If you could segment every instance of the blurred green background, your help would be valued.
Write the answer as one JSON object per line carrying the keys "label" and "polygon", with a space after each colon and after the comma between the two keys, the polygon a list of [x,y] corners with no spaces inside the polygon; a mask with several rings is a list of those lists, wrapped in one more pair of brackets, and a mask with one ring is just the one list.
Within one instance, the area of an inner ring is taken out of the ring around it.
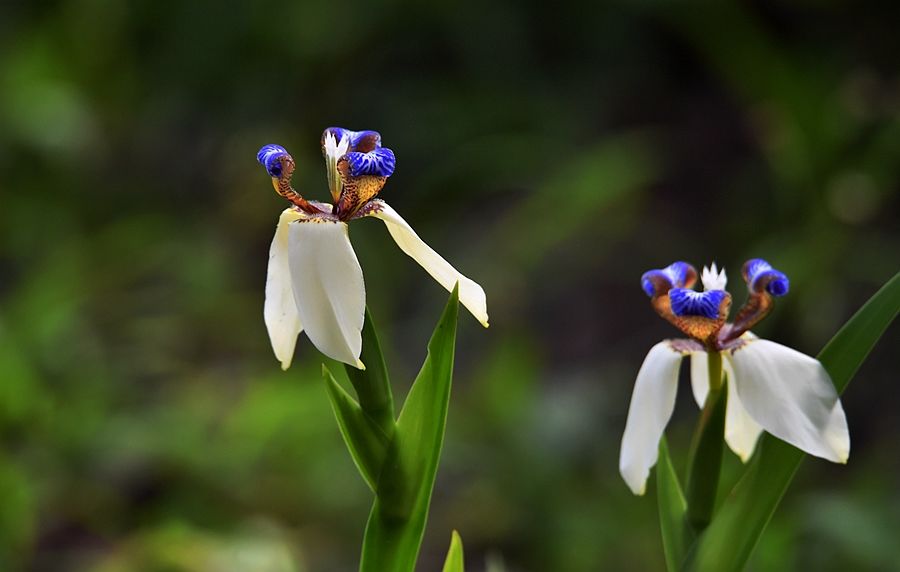
{"label": "blurred green background", "polygon": [[[380,130],[399,166],[382,194],[432,246],[488,291],[491,329],[461,313],[456,376],[447,439],[419,569],[438,570],[454,527],[466,544],[468,570],[547,571],[656,570],[664,568],[653,495],[635,499],[617,474],[618,447],[633,382],[646,350],[675,331],[653,314],[638,284],[642,272],[678,259],[725,264],[738,299],[744,292],[737,273],[745,258],[762,256],[790,275],[793,289],[757,333],[814,355],[866,299],[900,267],[900,45],[898,4],[802,0],[787,7],[775,2],[451,2],[134,2],[71,0],[0,5],[0,569],[48,571],[353,571],[371,499],[340,439],[320,376],[321,355],[301,336],[293,369],[282,373],[270,349],[261,314],[267,254],[277,215],[285,207],[253,156],[264,143],[284,144],[299,163],[294,185],[310,199],[328,198],[318,138],[326,125]],[[754,555],[751,570],[900,570],[900,474],[896,326],[889,330],[844,397],[854,445],[848,467],[809,459]],[[447,294],[396,248],[379,222],[367,219],[351,226],[372,307],[400,396],[414,376]],[[669,435],[675,459],[683,464],[696,409],[684,384]],[[725,481],[733,482],[740,463],[729,453]]]}

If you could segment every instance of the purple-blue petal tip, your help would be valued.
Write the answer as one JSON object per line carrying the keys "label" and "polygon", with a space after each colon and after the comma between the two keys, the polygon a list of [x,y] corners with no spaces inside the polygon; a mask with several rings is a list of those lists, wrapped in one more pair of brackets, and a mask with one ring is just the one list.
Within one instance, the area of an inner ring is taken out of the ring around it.
{"label": "purple-blue petal tip", "polygon": [[657,271],[651,271],[642,275],[641,282],[641,286],[644,291],[648,297],[652,297],[655,293],[655,288],[653,282],[648,275],[651,272],[659,272]]}
{"label": "purple-blue petal tip", "polygon": [[354,131],[339,127],[330,127],[325,130],[325,133],[330,132],[339,143],[344,136],[348,138],[350,151],[368,152],[381,147],[381,135],[376,131],[370,130]]}
{"label": "purple-blue petal tip", "polygon": [[355,152],[346,153],[345,157],[349,164],[350,168],[350,175],[354,177],[358,176],[367,175],[383,177],[389,177],[394,173],[396,162],[394,152],[387,148],[379,147],[367,153]]}
{"label": "purple-blue petal tip", "polygon": [[699,316],[711,319],[718,319],[721,305],[727,294],[724,290],[714,290],[699,292],[684,288],[674,288],[668,292],[672,311],[677,316]]}
{"label": "purple-blue petal tip", "polygon": [[267,144],[262,147],[257,154],[257,159],[260,164],[264,166],[269,175],[273,177],[280,177],[282,168],[281,163],[278,159],[283,156],[288,154],[285,148],[279,145],[271,144]]}
{"label": "purple-blue petal tip", "polygon": [[674,288],[691,287],[696,280],[697,274],[693,266],[686,262],[680,261],[671,264],[665,268],[651,270],[644,273],[641,278],[641,285],[643,290],[649,297],[665,294],[669,289]]}
{"label": "purple-blue petal tip", "polygon": [[779,297],[786,295],[789,291],[789,280],[786,275],[778,271],[773,270],[774,277],[770,280],[766,286],[766,289],[772,296]]}
{"label": "purple-blue petal tip", "polygon": [[749,260],[744,264],[743,271],[744,278],[752,292],[760,292],[764,289],[773,296],[778,297],[786,295],[789,290],[789,279],[784,273],[773,268],[767,261],[758,258]]}

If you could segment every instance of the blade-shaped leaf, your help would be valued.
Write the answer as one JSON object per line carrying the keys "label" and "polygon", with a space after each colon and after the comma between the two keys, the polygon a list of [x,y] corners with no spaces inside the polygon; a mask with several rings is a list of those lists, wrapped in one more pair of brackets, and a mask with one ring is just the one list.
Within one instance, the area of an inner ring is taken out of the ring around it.
{"label": "blade-shaped leaf", "polygon": [[357,394],[360,407],[370,418],[380,425],[386,433],[392,433],[394,424],[394,409],[393,398],[389,376],[377,334],[371,314],[367,306],[362,334],[362,350],[360,358],[366,365],[366,370],[360,370],[352,366],[344,365],[347,375]]}
{"label": "blade-shaped leaf", "polygon": [[462,541],[457,531],[453,530],[452,534],[450,547],[443,567],[442,572],[464,572],[464,558]]}
{"label": "blade-shaped leaf", "polygon": [[676,572],[680,569],[690,546],[694,539],[694,534],[687,521],[687,504],[668,452],[667,442],[664,437],[660,440],[659,453],[656,471],[657,485],[657,496],[661,533],[668,572]]}
{"label": "blade-shaped leaf", "polygon": [[[724,502],[714,520],[698,541],[694,566],[695,570],[723,572],[742,570],[805,455],[797,449],[766,434],[760,442],[759,449],[744,475]],[[845,389],[852,377],[883,333],[900,311],[900,274],[897,274],[855,314],[826,346],[819,356],[839,392]]]}
{"label": "blade-shaped leaf", "polygon": [[323,375],[332,407],[342,435],[355,464],[369,487],[374,491],[391,441],[391,435],[385,431],[361,409],[360,405],[339,384],[328,369],[323,364]]}
{"label": "blade-shaped leaf", "polygon": [[458,311],[458,290],[454,289],[429,343],[427,357],[408,395],[397,423],[397,428],[378,483],[376,499],[367,524],[360,568],[361,572],[404,572],[413,571],[423,535],[442,446],[451,386]]}

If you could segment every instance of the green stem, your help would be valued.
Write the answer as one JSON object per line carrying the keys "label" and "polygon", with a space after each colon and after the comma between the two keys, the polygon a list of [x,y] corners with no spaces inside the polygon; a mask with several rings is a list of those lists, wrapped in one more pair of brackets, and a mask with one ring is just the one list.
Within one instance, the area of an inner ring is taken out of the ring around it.
{"label": "green stem", "polygon": [[687,515],[689,523],[698,533],[705,529],[711,521],[716,499],[722,459],[727,398],[722,379],[722,357],[718,351],[708,351],[709,392],[694,434],[688,468],[686,491],[688,507]]}

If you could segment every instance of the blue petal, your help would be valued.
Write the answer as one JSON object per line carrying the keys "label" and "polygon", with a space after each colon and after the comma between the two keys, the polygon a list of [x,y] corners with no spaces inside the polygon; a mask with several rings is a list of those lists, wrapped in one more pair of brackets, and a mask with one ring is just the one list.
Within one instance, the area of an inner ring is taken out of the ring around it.
{"label": "blue petal", "polygon": [[766,285],[766,290],[772,295],[778,297],[786,295],[789,291],[789,280],[787,276],[781,272],[774,270],[770,272],[773,276],[771,280]]}
{"label": "blue petal", "polygon": [[712,319],[718,319],[722,301],[726,298],[727,294],[724,290],[713,290],[701,292],[683,288],[673,288],[669,293],[672,312],[677,316],[699,316]]}
{"label": "blue petal", "polygon": [[325,130],[326,133],[331,132],[339,143],[345,135],[349,140],[349,151],[368,152],[381,147],[381,136],[378,132],[370,130],[354,131],[339,127],[330,127]]}
{"label": "blue petal", "polygon": [[651,270],[643,274],[641,280],[642,290],[650,297],[664,294],[672,288],[680,288],[693,285],[697,275],[695,268],[687,262],[679,261],[671,264],[665,268]]}
{"label": "blue petal", "polygon": [[787,294],[789,290],[789,279],[785,274],[773,268],[767,261],[758,258],[749,260],[743,265],[743,275],[751,291],[755,292],[759,292],[764,288],[770,295],[778,297],[783,296]]}
{"label": "blue petal", "polygon": [[690,282],[692,283],[696,278],[696,271],[693,266],[686,262],[680,261],[671,264],[661,271],[671,278],[670,279],[674,287],[683,288]]}
{"label": "blue petal", "polygon": [[394,153],[389,148],[378,148],[367,153],[353,152],[347,153],[345,157],[349,164],[350,168],[350,175],[354,177],[365,175],[371,175],[385,177],[389,177],[393,174],[396,162]]}
{"label": "blue petal", "polygon": [[279,158],[288,154],[285,148],[281,146],[273,144],[269,144],[262,147],[257,154],[257,159],[259,163],[265,167],[270,176],[275,177],[280,177],[282,167]]}
{"label": "blue petal", "polygon": [[641,284],[642,288],[648,297],[652,297],[656,292],[654,282],[651,278],[658,275],[663,274],[658,270],[652,270],[643,274],[641,278]]}

